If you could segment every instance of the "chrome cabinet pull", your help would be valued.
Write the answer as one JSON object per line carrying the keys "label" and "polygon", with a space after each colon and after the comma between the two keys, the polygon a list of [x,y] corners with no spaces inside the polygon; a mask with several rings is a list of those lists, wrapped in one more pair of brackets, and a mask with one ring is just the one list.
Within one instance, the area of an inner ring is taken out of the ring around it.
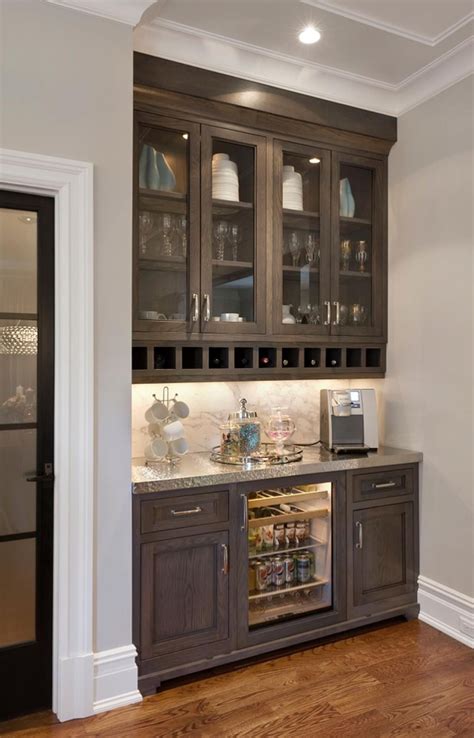
{"label": "chrome cabinet pull", "polygon": [[241,531],[245,531],[247,530],[248,522],[248,510],[247,497],[244,493],[243,495],[242,493],[241,498],[243,506],[243,521],[241,527]]}
{"label": "chrome cabinet pull", "polygon": [[196,506],[196,507],[184,510],[179,510],[171,509],[171,514],[174,516],[183,516],[195,514],[202,512],[202,508],[200,506]]}
{"label": "chrome cabinet pull", "polygon": [[324,325],[330,325],[331,321],[331,305],[330,301],[324,301],[324,305],[326,308],[326,320],[324,321]]}
{"label": "chrome cabinet pull", "polygon": [[209,294],[205,293],[203,296],[203,319],[206,323],[210,321],[210,298]]}
{"label": "chrome cabinet pull", "polygon": [[229,570],[229,556],[228,545],[226,544],[221,544],[221,545],[223,552],[223,564],[222,573],[226,575],[228,574]]}
{"label": "chrome cabinet pull", "polygon": [[373,483],[372,485],[372,489],[377,489],[392,488],[397,486],[396,482],[394,481],[388,481],[390,482],[380,483]]}
{"label": "chrome cabinet pull", "polygon": [[334,301],[333,304],[336,309],[336,316],[334,321],[333,322],[333,326],[338,326],[340,322],[340,305],[339,301]]}
{"label": "chrome cabinet pull", "polygon": [[199,320],[199,297],[197,293],[193,293],[192,296],[192,305],[191,318],[192,322],[198,322]]}
{"label": "chrome cabinet pull", "polygon": [[355,545],[356,550],[357,549],[362,549],[363,547],[363,527],[362,522],[358,521],[357,520],[355,524],[358,531],[358,539]]}

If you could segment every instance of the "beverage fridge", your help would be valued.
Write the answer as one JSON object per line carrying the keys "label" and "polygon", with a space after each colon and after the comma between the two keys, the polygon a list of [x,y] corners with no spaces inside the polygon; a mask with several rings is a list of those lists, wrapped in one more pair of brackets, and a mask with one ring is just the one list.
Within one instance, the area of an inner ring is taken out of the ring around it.
{"label": "beverage fridge", "polygon": [[330,482],[321,484],[309,484],[286,488],[264,489],[250,494],[248,498],[248,625],[251,630],[273,623],[288,620],[331,608],[333,604],[332,501],[332,486]]}

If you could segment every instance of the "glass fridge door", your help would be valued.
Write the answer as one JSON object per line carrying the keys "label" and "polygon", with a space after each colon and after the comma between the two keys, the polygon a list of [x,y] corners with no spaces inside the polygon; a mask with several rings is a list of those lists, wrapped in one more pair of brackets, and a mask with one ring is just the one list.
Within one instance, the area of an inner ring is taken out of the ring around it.
{"label": "glass fridge door", "polygon": [[248,624],[250,629],[307,615],[313,612],[330,609],[333,605],[332,566],[332,483],[302,485],[288,488],[265,489],[251,494],[248,499]]}

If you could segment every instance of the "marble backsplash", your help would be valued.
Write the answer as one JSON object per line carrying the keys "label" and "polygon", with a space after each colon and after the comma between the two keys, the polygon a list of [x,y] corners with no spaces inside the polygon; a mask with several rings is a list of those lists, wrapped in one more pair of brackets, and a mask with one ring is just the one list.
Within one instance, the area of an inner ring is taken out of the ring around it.
{"label": "marble backsplash", "polygon": [[[190,415],[184,422],[187,438],[191,452],[208,451],[220,441],[219,425],[226,420],[229,413],[238,409],[240,398],[245,397],[248,402],[248,407],[257,411],[259,418],[263,423],[275,405],[286,407],[296,423],[297,428],[293,440],[297,442],[308,443],[319,439],[320,393],[321,388],[372,387],[376,388],[379,419],[379,427],[380,439],[383,440],[383,380],[332,380],[303,380],[189,383],[169,384],[171,398],[175,393],[190,406]],[[148,384],[132,385],[132,457],[142,457],[148,440],[147,425],[144,416],[147,409],[153,401],[152,393],[161,398],[163,385]]]}

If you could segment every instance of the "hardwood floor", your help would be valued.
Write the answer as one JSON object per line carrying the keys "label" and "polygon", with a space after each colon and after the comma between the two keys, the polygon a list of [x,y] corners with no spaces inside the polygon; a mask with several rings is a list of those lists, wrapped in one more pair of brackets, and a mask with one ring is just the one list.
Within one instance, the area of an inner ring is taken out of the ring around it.
{"label": "hardwood floor", "polygon": [[205,677],[177,681],[141,703],[90,718],[59,724],[50,713],[43,713],[0,724],[0,735],[65,738],[91,737],[106,738],[171,738],[185,736],[229,738],[235,736],[321,738],[341,737],[384,738],[391,736],[418,736],[434,738],[474,737],[474,654],[470,649],[415,619],[409,622],[396,621],[303,650],[288,651],[276,657],[227,670],[208,672]]}

